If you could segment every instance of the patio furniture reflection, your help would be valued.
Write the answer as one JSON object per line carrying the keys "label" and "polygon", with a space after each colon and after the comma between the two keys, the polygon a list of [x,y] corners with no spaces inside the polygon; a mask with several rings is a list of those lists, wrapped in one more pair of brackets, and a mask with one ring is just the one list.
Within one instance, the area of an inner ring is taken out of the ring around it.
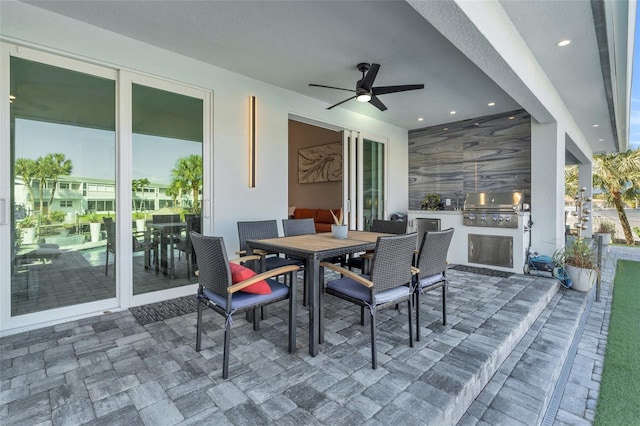
{"label": "patio furniture reflection", "polygon": [[153,215],[151,222],[146,222],[146,226],[149,234],[152,239],[152,244],[159,253],[160,257],[160,261],[156,263],[156,271],[158,271],[158,265],[164,274],[172,278],[175,276],[175,252],[174,254],[175,244],[180,243],[180,235],[186,226],[186,222],[181,222],[179,214],[171,215]]}
{"label": "patio furniture reflection", "polygon": [[[108,275],[109,259],[109,253],[113,253],[113,261],[114,269],[115,271],[116,257],[116,227],[113,218],[105,217],[103,219],[107,237],[105,266],[105,275]],[[142,242],[138,240],[137,236],[143,236],[144,233],[138,233],[134,232],[132,235],[132,252],[138,252],[145,251],[145,269],[150,269],[150,264],[147,260],[151,258],[149,253],[152,248],[152,244],[150,242],[142,241]]]}
{"label": "patio furniture reflection", "polygon": [[192,244],[190,234],[192,230],[201,234],[201,216],[193,214],[185,214],[186,231],[184,236],[180,235],[180,240],[175,244],[175,248],[179,251],[179,261],[181,258],[181,253],[185,253],[185,259],[187,263],[187,278],[191,278],[194,267],[197,263],[195,252]]}

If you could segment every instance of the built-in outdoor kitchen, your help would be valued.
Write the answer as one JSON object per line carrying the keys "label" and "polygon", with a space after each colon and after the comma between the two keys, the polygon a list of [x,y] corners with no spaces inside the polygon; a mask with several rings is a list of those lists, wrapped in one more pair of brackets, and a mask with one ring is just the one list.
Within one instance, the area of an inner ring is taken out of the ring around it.
{"label": "built-in outdoor kitchen", "polygon": [[530,206],[531,172],[531,129],[530,116],[524,110],[497,115],[432,127],[409,132],[409,230],[436,228],[455,228],[448,256],[449,263],[482,267],[514,272],[523,272],[529,240],[531,211]]}

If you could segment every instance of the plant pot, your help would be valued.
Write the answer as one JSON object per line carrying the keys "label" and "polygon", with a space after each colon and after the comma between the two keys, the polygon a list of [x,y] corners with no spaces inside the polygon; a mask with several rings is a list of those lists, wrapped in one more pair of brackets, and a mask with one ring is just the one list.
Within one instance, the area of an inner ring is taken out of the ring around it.
{"label": "plant pot", "polygon": [[589,291],[595,282],[597,277],[597,272],[592,269],[579,268],[574,266],[566,265],[565,267],[567,274],[572,281],[572,285],[571,288],[577,291],[585,292]]}
{"label": "plant pot", "polygon": [[610,244],[611,240],[611,233],[594,233],[593,236],[593,238],[596,244],[597,244],[599,240],[599,236],[602,235],[603,239],[602,238],[603,242],[602,241],[603,246],[607,246]]}
{"label": "plant pot", "polygon": [[139,233],[143,233],[145,230],[145,219],[137,219],[135,220],[136,226],[136,231]]}
{"label": "plant pot", "polygon": [[93,222],[89,224],[90,228],[91,242],[98,242],[100,239],[101,223],[93,223]]}
{"label": "plant pot", "polygon": [[24,228],[21,230],[22,236],[22,243],[25,244],[31,244],[35,243],[35,235],[36,229],[34,228]]}
{"label": "plant pot", "polygon": [[334,225],[331,225],[332,234],[333,238],[340,239],[344,239],[348,238],[348,226],[346,225],[338,225],[332,224]]}

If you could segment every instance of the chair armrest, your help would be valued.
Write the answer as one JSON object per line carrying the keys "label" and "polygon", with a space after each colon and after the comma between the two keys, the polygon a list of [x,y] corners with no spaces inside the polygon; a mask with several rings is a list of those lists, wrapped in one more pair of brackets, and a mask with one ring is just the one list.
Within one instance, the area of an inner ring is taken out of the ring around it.
{"label": "chair armrest", "polygon": [[325,262],[321,262],[320,265],[321,266],[339,273],[350,278],[359,283],[369,288],[373,287],[374,283],[358,274],[355,273],[347,269],[337,265],[331,263]]}
{"label": "chair armrest", "polygon": [[245,262],[252,260],[260,260],[261,258],[261,256],[257,255],[253,255],[249,256],[243,256],[238,258],[232,259],[229,260],[230,263],[237,263],[237,264]]}
{"label": "chair armrest", "polygon": [[[260,249],[256,249],[252,251],[254,254],[262,256],[266,256],[268,253],[265,251]],[[236,251],[235,254],[241,256],[246,254],[248,252],[245,250],[238,250],[240,251]]]}
{"label": "chair armrest", "polygon": [[261,273],[253,277],[238,283],[234,284],[226,289],[228,293],[234,293],[244,288],[262,280],[273,277],[296,271],[300,269],[300,267],[296,265],[288,265]]}

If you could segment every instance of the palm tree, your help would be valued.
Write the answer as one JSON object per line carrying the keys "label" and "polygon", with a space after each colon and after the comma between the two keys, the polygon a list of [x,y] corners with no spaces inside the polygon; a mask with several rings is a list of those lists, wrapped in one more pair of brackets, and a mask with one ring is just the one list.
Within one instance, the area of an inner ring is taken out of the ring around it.
{"label": "palm tree", "polygon": [[635,200],[640,186],[640,150],[629,150],[623,153],[606,154],[602,154],[594,156],[593,172],[593,186],[601,189],[605,195],[606,199],[616,207],[625,238],[627,244],[634,244],[634,237],[624,210],[623,202],[627,202]]}
{"label": "palm tree", "polygon": [[189,190],[192,192],[193,208],[193,212],[197,214],[200,210],[199,199],[199,191],[202,184],[202,159],[200,155],[194,155],[177,159],[174,169],[172,171],[172,186],[175,182],[179,188],[186,191]]}
{"label": "palm tree", "polygon": [[41,217],[44,209],[44,191],[46,187],[46,183],[48,178],[52,175],[55,165],[53,159],[50,155],[43,157],[38,157],[35,161],[36,166],[35,171],[35,175],[34,177],[38,179],[39,187],[40,208],[39,209]]}
{"label": "palm tree", "polygon": [[177,201],[178,197],[181,197],[182,189],[178,186],[180,186],[177,181],[173,181],[169,187],[164,191],[166,195],[171,197],[172,199],[173,206],[177,206]]}
{"label": "palm tree", "polygon": [[[140,191],[143,193],[139,206],[139,211],[142,211],[144,202],[144,188],[150,185],[150,181],[146,178],[142,178],[140,179],[136,179],[132,180],[132,190],[135,194],[136,191]],[[134,211],[135,209],[135,201],[134,199],[133,203]]]}
{"label": "palm tree", "polygon": [[24,158],[18,158],[15,162],[15,167],[14,171],[15,175],[20,176],[27,188],[32,202],[35,207],[35,198],[31,182],[34,178],[36,173],[36,165],[35,161],[30,159]]}
{"label": "palm tree", "polygon": [[51,215],[51,208],[59,176],[66,176],[71,174],[73,168],[71,160],[67,159],[64,154],[60,153],[55,153],[47,155],[51,162],[51,173],[48,177],[53,179],[53,185],[49,199],[49,209],[48,214]]}

